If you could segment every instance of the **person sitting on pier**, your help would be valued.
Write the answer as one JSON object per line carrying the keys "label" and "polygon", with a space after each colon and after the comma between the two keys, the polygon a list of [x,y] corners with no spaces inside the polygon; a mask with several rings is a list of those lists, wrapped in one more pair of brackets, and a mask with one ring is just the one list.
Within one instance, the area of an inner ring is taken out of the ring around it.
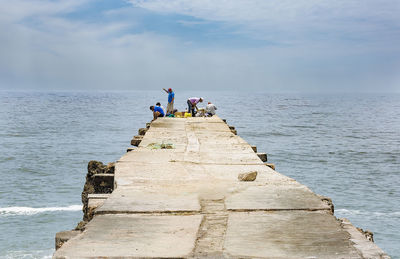
{"label": "person sitting on pier", "polygon": [[157,106],[150,106],[150,110],[153,111],[153,119],[152,121],[156,120],[159,117],[164,117],[165,114],[164,113],[163,109],[161,107]]}
{"label": "person sitting on pier", "polygon": [[216,114],[215,110],[217,110],[217,107],[213,104],[210,102],[209,101],[205,109],[206,115],[207,116],[211,117]]}
{"label": "person sitting on pier", "polygon": [[197,105],[199,102],[203,102],[203,100],[200,96],[200,98],[194,97],[192,97],[187,100],[188,108],[188,113],[192,113],[192,117],[196,116],[195,115],[194,107],[197,111],[198,109]]}

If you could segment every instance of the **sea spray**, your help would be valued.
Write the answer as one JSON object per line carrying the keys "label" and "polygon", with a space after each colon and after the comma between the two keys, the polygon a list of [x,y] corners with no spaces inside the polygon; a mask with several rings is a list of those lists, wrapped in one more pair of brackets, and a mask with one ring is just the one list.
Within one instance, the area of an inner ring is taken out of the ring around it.
{"label": "sea spray", "polygon": [[42,208],[22,207],[10,207],[0,208],[0,215],[2,216],[27,215],[32,215],[40,213],[50,212],[63,211],[78,211],[82,210],[82,205],[69,205],[71,206],[59,207],[46,207]]}

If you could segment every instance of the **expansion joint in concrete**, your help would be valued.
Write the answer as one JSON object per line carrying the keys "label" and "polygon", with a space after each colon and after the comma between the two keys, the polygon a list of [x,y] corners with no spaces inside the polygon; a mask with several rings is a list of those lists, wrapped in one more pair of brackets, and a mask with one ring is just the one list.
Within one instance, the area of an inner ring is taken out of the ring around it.
{"label": "expansion joint in concrete", "polygon": [[193,253],[193,257],[223,257],[223,251],[225,236],[227,228],[228,218],[228,212],[226,208],[224,199],[200,199],[201,213],[203,216],[197,235],[195,246]]}
{"label": "expansion joint in concrete", "polygon": [[269,209],[227,209],[228,212],[266,212],[285,211],[318,211],[325,212],[331,214],[331,209],[329,208],[297,208],[279,209],[275,209],[271,208]]}
{"label": "expansion joint in concrete", "polygon": [[182,216],[188,216],[195,215],[199,214],[199,211],[186,210],[172,211],[165,210],[155,211],[128,211],[130,210],[125,211],[121,210],[117,211],[107,211],[103,210],[105,211],[97,211],[96,210],[95,215],[117,214],[133,214],[150,215],[154,215],[159,216],[163,215]]}

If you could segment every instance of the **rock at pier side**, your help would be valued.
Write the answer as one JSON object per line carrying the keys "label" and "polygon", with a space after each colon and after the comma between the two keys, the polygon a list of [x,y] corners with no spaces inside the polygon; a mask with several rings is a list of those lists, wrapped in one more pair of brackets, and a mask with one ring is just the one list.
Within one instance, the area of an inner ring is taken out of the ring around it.
{"label": "rock at pier side", "polygon": [[143,136],[134,136],[132,140],[131,141],[131,145],[134,146],[138,147],[142,140],[143,140]]}
{"label": "rock at pier side", "polygon": [[114,186],[114,177],[115,163],[110,163],[107,165],[105,165],[101,162],[92,160],[88,164],[88,171],[86,177],[86,181],[81,196],[83,207],[83,221],[79,223],[76,229],[81,230],[87,222],[91,219],[93,215],[93,211],[89,209],[88,202],[88,198],[89,194],[105,194],[112,193]]}
{"label": "rock at pier side", "polygon": [[56,234],[55,241],[55,248],[56,250],[60,248],[63,244],[72,238],[76,236],[81,232],[76,230],[72,230],[70,231],[65,231],[59,232]]}
{"label": "rock at pier side", "polygon": [[261,161],[266,162],[267,162],[267,154],[265,153],[256,153],[257,155],[261,160]]}

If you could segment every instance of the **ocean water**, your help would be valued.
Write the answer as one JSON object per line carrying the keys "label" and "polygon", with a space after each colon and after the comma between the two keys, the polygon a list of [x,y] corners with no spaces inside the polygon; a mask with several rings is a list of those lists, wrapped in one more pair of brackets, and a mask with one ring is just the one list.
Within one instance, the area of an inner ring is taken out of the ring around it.
{"label": "ocean water", "polygon": [[[186,108],[186,98],[190,96],[202,96],[216,104],[220,117],[226,118],[229,124],[235,126],[239,135],[251,144],[257,145],[259,151],[268,153],[268,160],[276,165],[276,170],[306,185],[315,192],[332,198],[336,217],[347,217],[354,225],[374,232],[375,242],[394,259],[400,257],[400,95],[370,95],[366,94],[352,95],[311,95],[222,92],[177,92],[175,104],[180,110]],[[160,101],[165,104],[167,96],[161,91],[113,92],[0,92],[0,258],[50,258],[54,250],[55,232],[73,229],[82,217],[80,195],[84,184],[88,160],[111,162],[122,156],[130,145],[130,140],[144,124],[152,119],[148,106]]]}

